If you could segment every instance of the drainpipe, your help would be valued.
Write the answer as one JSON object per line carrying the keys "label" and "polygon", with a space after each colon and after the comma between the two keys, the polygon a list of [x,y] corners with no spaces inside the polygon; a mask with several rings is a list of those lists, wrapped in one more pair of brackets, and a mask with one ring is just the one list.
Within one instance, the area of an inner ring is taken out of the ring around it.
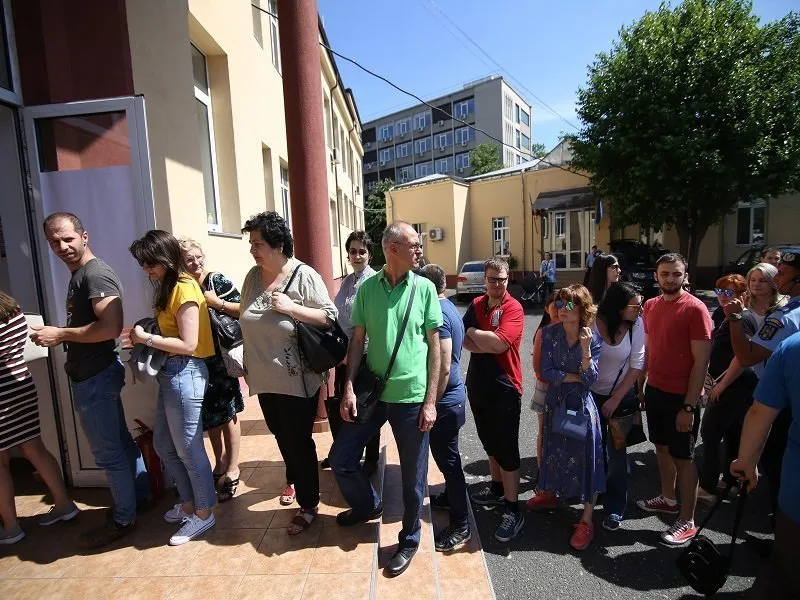
{"label": "drainpipe", "polygon": [[520,172],[521,192],[523,222],[522,254],[521,267],[522,272],[521,275],[522,280],[525,278],[526,266],[526,238],[527,234],[526,223],[526,217],[527,209],[524,194],[524,170]]}

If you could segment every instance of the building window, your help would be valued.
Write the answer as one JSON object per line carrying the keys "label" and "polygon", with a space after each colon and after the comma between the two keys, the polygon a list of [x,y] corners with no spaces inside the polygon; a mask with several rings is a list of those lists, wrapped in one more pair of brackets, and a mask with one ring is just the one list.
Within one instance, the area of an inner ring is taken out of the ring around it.
{"label": "building window", "polygon": [[291,209],[289,183],[289,174],[287,169],[281,166],[280,171],[280,183],[281,199],[283,214],[289,228],[291,231],[292,224]]}
{"label": "building window", "polygon": [[515,130],[515,139],[514,143],[515,147],[520,148],[521,146],[521,137],[520,132],[519,130]]}
{"label": "building window", "polygon": [[526,135],[525,134],[520,132],[520,137],[521,149],[523,149],[527,152],[529,152],[531,147],[530,140],[530,138]]}
{"label": "building window", "polygon": [[455,136],[456,144],[467,145],[471,138],[471,127],[463,127],[455,130]]}
{"label": "building window", "polygon": [[421,155],[430,150],[431,148],[431,142],[429,137],[419,139],[414,141],[415,148],[415,152]]}
{"label": "building window", "polygon": [[514,111],[515,121],[516,123],[520,123],[520,107],[519,105],[515,103],[514,106]]}
{"label": "building window", "polygon": [[463,119],[467,117],[474,112],[474,99],[469,99],[455,103],[454,110],[455,108],[455,116],[458,118]]}
{"label": "building window", "polygon": [[406,118],[396,122],[396,131],[398,136],[401,137],[405,136],[409,132],[411,125],[411,118]]}
{"label": "building window", "polygon": [[397,158],[402,158],[407,157],[411,154],[411,150],[412,144],[411,142],[405,142],[405,143],[397,145],[395,149]]}
{"label": "building window", "polygon": [[520,109],[520,122],[524,125],[529,126],[530,124],[530,118],[528,113],[524,109]]}
{"label": "building window", "polygon": [[270,23],[271,45],[272,62],[276,70],[280,73],[281,71],[279,34],[277,17],[278,13],[278,5],[277,0],[269,0]]}
{"label": "building window", "polygon": [[415,165],[415,177],[419,178],[427,176],[433,173],[432,163],[430,162],[418,163],[420,164]]}
{"label": "building window", "polygon": [[398,179],[400,183],[406,183],[414,178],[414,166],[406,166],[401,168],[397,170],[398,175]]}
{"label": "building window", "polygon": [[446,133],[437,134],[435,137],[435,147],[441,151],[452,145],[453,136],[452,132],[444,132]]}
{"label": "building window", "polygon": [[422,113],[418,113],[414,115],[414,128],[418,131],[422,131],[431,124],[431,112],[424,112]]}
{"label": "building window", "polygon": [[344,129],[340,127],[339,130],[340,144],[339,148],[341,151],[341,156],[338,156],[342,163],[344,172],[347,173],[347,168],[345,160],[346,156],[345,155],[346,152],[345,135]]}
{"label": "building window", "polygon": [[541,223],[542,233],[543,239],[549,239],[550,229],[550,220],[548,216],[544,215],[541,218]]}
{"label": "building window", "polygon": [[260,6],[260,0],[251,0],[251,6],[253,29],[254,37],[261,48],[263,49],[262,13]]}
{"label": "building window", "polygon": [[505,118],[512,121],[513,115],[513,102],[511,98],[508,94],[504,94],[503,102],[504,114]]}
{"label": "building window", "polygon": [[737,217],[736,232],[737,230],[736,244],[744,246],[755,244],[764,243],[765,239],[766,211],[766,203],[762,202],[740,203],[737,210]]}
{"label": "building window", "polygon": [[381,149],[379,153],[379,161],[381,166],[382,166],[389,162],[393,160],[394,154],[394,149],[390,147],[390,148]]}
{"label": "building window", "polygon": [[493,241],[493,255],[508,256],[510,253],[510,229],[507,225],[507,217],[492,217]]}
{"label": "building window", "polygon": [[211,100],[206,58],[193,44],[191,47],[194,85],[195,106],[196,110],[200,145],[200,157],[203,176],[208,229],[217,231],[221,229],[221,212],[219,195]]}
{"label": "building window", "polygon": [[334,200],[330,200],[330,216],[329,216],[331,231],[331,236],[332,244],[335,248],[339,246],[339,230],[337,212],[337,202]]}
{"label": "building window", "polygon": [[555,237],[566,237],[566,212],[555,213]]}
{"label": "building window", "polygon": [[337,133],[339,130],[338,117],[333,113],[332,130],[332,144],[333,148],[338,148],[339,146],[337,135]]}
{"label": "building window", "polygon": [[470,168],[470,153],[461,153],[456,155],[455,159],[456,167],[460,173],[464,170]]}
{"label": "building window", "polygon": [[451,156],[436,160],[436,172],[440,174],[444,174],[451,173],[453,170],[454,158]]}
{"label": "building window", "polygon": [[380,128],[379,139],[383,142],[391,141],[393,138],[393,125],[389,124],[390,125],[385,125]]}
{"label": "building window", "polygon": [[348,144],[347,148],[347,152],[348,156],[347,157],[348,171],[353,179],[354,173],[354,164],[353,157],[354,157],[352,145]]}
{"label": "building window", "polygon": [[324,110],[325,126],[326,142],[328,147],[332,147],[332,143],[331,116],[331,108],[329,98],[328,100],[327,95],[324,99]]}

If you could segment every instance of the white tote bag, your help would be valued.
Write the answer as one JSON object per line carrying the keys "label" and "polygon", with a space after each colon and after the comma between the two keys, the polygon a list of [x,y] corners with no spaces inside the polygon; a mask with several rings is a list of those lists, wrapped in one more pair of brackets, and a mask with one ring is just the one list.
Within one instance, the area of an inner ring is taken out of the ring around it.
{"label": "white tote bag", "polygon": [[36,345],[30,339],[30,326],[44,326],[44,321],[42,315],[31,313],[25,313],[24,315],[29,329],[24,348],[24,362],[29,363],[36,360],[43,359],[48,357],[48,348]]}

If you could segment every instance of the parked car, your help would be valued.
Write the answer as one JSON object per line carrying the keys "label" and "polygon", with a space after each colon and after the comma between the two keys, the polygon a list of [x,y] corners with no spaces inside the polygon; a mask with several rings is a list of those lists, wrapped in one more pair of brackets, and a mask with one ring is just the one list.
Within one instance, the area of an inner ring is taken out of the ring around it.
{"label": "parked car", "polygon": [[660,292],[655,276],[655,264],[658,257],[668,252],[668,250],[660,249],[655,249],[641,242],[634,240],[615,240],[610,243],[611,252],[619,259],[621,267],[621,280],[631,283],[637,287],[642,295],[646,299],[658,296]]}
{"label": "parked car", "polygon": [[759,245],[748,248],[738,259],[730,262],[725,268],[725,273],[737,273],[745,276],[749,270],[759,262],[760,255],[765,247],[774,247],[782,253],[791,252],[796,254],[800,254],[800,242],[793,244]]}
{"label": "parked car", "polygon": [[484,275],[484,261],[467,261],[462,266],[457,277],[456,290],[456,298],[459,302],[469,295],[481,295],[487,292]]}

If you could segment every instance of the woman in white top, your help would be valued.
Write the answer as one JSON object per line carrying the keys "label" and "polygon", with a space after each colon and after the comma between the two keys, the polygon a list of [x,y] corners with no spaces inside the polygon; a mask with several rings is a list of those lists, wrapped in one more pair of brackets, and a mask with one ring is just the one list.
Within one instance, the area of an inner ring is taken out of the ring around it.
{"label": "woman in white top", "polygon": [[600,414],[607,461],[606,490],[604,501],[605,516],[602,527],[612,532],[621,526],[627,502],[627,457],[626,448],[615,448],[608,430],[608,419],[626,416],[638,410],[639,404],[635,384],[644,364],[645,355],[644,342],[644,328],[641,316],[642,298],[636,288],[628,283],[612,283],[607,289],[599,306],[594,326],[603,340],[598,367],[598,377],[591,389]]}
{"label": "woman in white top", "polygon": [[779,294],[774,283],[774,278],[777,273],[777,268],[770,263],[759,263],[749,270],[746,277],[748,292],[747,309],[751,311],[757,326],[756,330],[760,329],[768,312],[786,301],[786,298]]}

